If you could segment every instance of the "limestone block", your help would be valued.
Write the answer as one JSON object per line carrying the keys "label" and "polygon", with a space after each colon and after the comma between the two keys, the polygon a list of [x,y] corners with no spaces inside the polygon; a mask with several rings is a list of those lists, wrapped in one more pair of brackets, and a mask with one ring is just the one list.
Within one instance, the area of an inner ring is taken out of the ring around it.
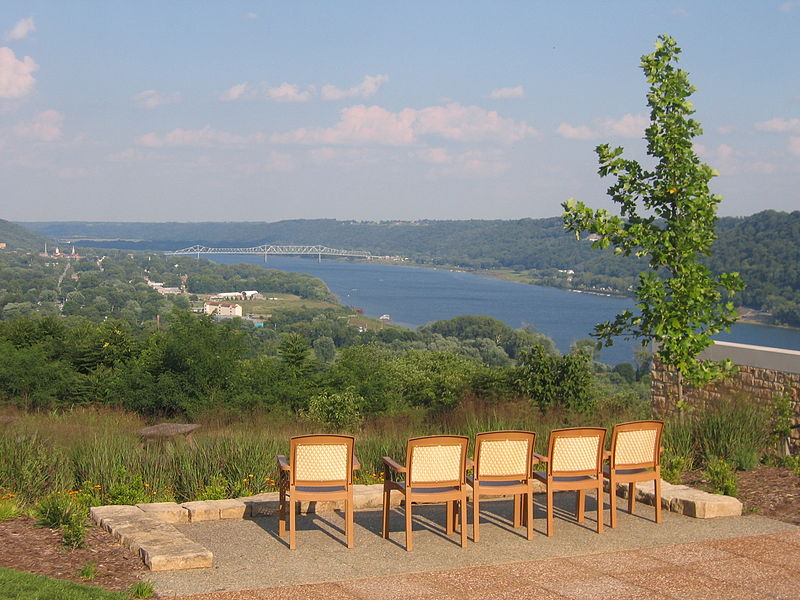
{"label": "limestone block", "polygon": [[740,516],[742,512],[742,504],[738,499],[728,496],[713,494],[699,490],[689,489],[682,493],[680,497],[676,498],[671,505],[671,510],[693,517],[702,519],[722,517]]}
{"label": "limestone block", "polygon": [[241,519],[247,516],[248,506],[239,500],[231,499],[221,500],[211,501],[219,509],[219,519]]}
{"label": "limestone block", "polygon": [[[383,502],[383,488],[382,484],[374,485],[353,485],[354,497],[354,509],[382,508]],[[399,503],[399,498],[396,502]],[[395,503],[394,499],[391,500]]]}
{"label": "limestone block", "polygon": [[161,502],[157,503],[151,503],[137,504],[136,506],[146,514],[159,519],[167,523],[185,523],[189,522],[189,515],[188,510],[174,502]]}
{"label": "limestone block", "polygon": [[214,503],[217,501],[195,501],[181,504],[181,506],[187,510],[189,515],[189,521],[192,522],[219,520],[220,516],[220,512],[218,506]]}
{"label": "limestone block", "polygon": [[273,516],[278,514],[279,504],[279,496],[278,492],[269,492],[237,499],[246,505],[246,515],[253,518],[260,517]]}
{"label": "limestone block", "polygon": [[92,521],[101,526],[104,518],[129,518],[143,515],[142,510],[134,506],[124,505],[107,505],[105,506],[98,506],[90,508],[90,517]]}
{"label": "limestone block", "polygon": [[199,545],[184,538],[183,540],[170,543],[152,543],[143,545],[139,550],[139,554],[146,566],[153,571],[178,570],[182,569],[205,568],[211,567],[213,563],[213,553]]}

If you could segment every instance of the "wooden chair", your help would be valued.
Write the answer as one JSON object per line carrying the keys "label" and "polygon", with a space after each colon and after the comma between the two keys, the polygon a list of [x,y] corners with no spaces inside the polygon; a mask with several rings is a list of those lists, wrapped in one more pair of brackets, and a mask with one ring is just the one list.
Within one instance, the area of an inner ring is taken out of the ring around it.
{"label": "wooden chair", "polygon": [[348,549],[354,546],[353,499],[352,471],[361,467],[354,455],[354,437],[345,435],[306,435],[290,438],[290,460],[281,454],[277,458],[279,469],[279,536],[286,536],[286,515],[288,509],[289,523],[289,549],[296,549],[296,514],[295,501],[312,500],[344,500],[345,514],[345,531]]}
{"label": "wooden chair", "polygon": [[[397,490],[403,493],[405,512],[406,551],[413,551],[412,524],[412,502],[447,502],[446,531],[448,535],[454,531],[455,509],[458,502],[460,519],[461,547],[467,547],[467,517],[466,509],[467,499],[465,477],[469,439],[463,436],[444,435],[412,438],[408,440],[406,454],[405,466],[399,464],[390,457],[384,456],[383,521],[382,533],[384,538],[389,539],[389,521],[390,495],[392,490]],[[394,479],[399,473],[405,476],[405,481],[398,481]]]}
{"label": "wooden chair", "polygon": [[514,495],[513,527],[519,527],[523,521],[527,527],[527,539],[531,540],[533,536],[533,488],[532,467],[536,436],[535,432],[519,431],[496,431],[477,434],[475,439],[474,476],[466,476],[466,481],[473,489],[473,541],[478,542],[480,538],[479,517],[480,496]]}
{"label": "wooden chair", "polygon": [[535,459],[548,464],[546,473],[534,472],[534,478],[546,483],[547,503],[547,536],[553,536],[553,492],[563,490],[577,490],[576,517],[579,523],[584,522],[585,494],[586,490],[593,489],[597,491],[597,533],[603,533],[603,487],[602,466],[606,433],[605,428],[570,428],[553,430],[550,435],[547,456],[534,454]]}
{"label": "wooden chair", "polygon": [[617,523],[616,498],[617,483],[628,483],[628,510],[632,515],[635,511],[636,495],[636,482],[653,480],[655,491],[655,523],[661,523],[661,485],[660,468],[661,438],[664,424],[662,421],[648,420],[618,424],[612,429],[611,450],[607,453],[609,464],[603,467],[603,474],[609,481],[609,494],[611,506],[610,526],[615,528]]}

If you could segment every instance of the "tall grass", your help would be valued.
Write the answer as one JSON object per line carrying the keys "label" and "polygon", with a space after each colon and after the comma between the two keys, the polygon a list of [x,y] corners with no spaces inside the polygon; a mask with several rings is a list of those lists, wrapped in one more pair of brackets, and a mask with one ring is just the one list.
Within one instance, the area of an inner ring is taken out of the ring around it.
{"label": "tall grass", "polygon": [[[135,431],[146,425],[138,416],[120,411],[79,409],[55,414],[25,414],[6,427],[0,440],[0,494],[15,494],[19,503],[30,505],[51,493],[77,490],[93,504],[124,503],[170,500],[181,502],[203,498],[244,496],[274,490],[277,477],[276,455],[288,453],[290,436],[318,432],[320,425],[286,414],[256,413],[239,418],[226,413],[216,413],[199,420],[202,426],[194,435],[194,444],[181,439],[165,444],[142,444]],[[540,412],[525,401],[495,403],[467,398],[457,409],[435,415],[413,410],[397,414],[369,417],[356,432],[356,453],[362,465],[356,482],[369,483],[380,481],[383,455],[403,461],[408,437],[438,434],[462,434],[472,438],[478,432],[505,429],[531,430],[537,432],[537,451],[546,452],[549,433],[556,428],[587,425],[611,428],[615,423],[647,417],[637,403],[628,408],[600,403],[593,415],[556,409]],[[667,423],[664,436],[663,472],[669,480],[711,458],[723,458],[742,468],[750,467],[768,444],[768,415],[741,398],[685,421]]]}
{"label": "tall grass", "polygon": [[715,459],[723,459],[733,463],[738,470],[749,470],[757,466],[761,455],[771,443],[769,427],[770,417],[768,411],[739,394],[698,415],[696,426],[696,435],[702,452],[707,461]]}

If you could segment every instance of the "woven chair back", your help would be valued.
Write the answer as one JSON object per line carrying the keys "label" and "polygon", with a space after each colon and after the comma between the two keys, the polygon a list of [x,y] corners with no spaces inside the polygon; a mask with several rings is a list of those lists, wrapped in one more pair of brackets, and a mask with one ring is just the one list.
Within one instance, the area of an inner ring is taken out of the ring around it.
{"label": "woven chair back", "polygon": [[590,475],[599,473],[601,469],[606,430],[602,428],[566,428],[552,431],[550,435],[548,474]]}
{"label": "woven chair back", "polygon": [[663,421],[638,421],[616,425],[612,431],[611,454],[611,463],[614,468],[623,467],[655,467],[658,463],[660,455],[659,451],[663,429]]}
{"label": "woven chair back", "polygon": [[408,441],[406,463],[408,467],[408,476],[407,480],[411,486],[420,485],[459,485],[464,483],[465,479],[466,453],[468,449],[469,439],[463,436],[429,436],[413,438]]}
{"label": "woven chair back", "polygon": [[339,484],[343,485],[352,483],[352,473],[354,440],[353,436],[331,435],[310,435],[291,438],[291,450],[292,482]]}
{"label": "woven chair back", "polygon": [[479,433],[476,437],[475,446],[475,474],[477,478],[494,479],[528,479],[531,475],[532,465],[532,456],[535,445],[535,433],[524,431],[498,431],[494,432]]}

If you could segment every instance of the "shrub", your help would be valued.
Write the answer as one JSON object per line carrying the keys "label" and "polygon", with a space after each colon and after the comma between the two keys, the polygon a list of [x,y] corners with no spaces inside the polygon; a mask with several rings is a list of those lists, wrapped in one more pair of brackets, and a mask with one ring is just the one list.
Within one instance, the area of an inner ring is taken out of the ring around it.
{"label": "shrub", "polygon": [[753,469],[757,464],[762,452],[769,444],[769,416],[766,411],[747,398],[737,396],[720,403],[716,408],[706,411],[699,415],[696,425],[696,434],[700,447],[707,462],[717,458],[722,458],[733,463],[736,468],[742,470]]}
{"label": "shrub", "polygon": [[682,421],[675,420],[666,422],[662,440],[664,451],[661,462],[662,466],[662,477],[667,481],[674,484],[680,483],[681,473],[693,469],[696,461],[696,456],[694,432],[692,426]]}
{"label": "shrub", "polygon": [[355,430],[360,426],[362,419],[359,407],[365,400],[349,389],[338,393],[322,393],[312,398],[309,402],[307,412],[308,416],[324,425],[341,431],[346,430]]}
{"label": "shrub", "polygon": [[141,581],[132,585],[128,590],[131,598],[138,599],[148,599],[154,597],[154,587],[152,582],[146,581]]}
{"label": "shrub", "polygon": [[68,523],[74,513],[80,508],[67,494],[57,492],[42,497],[35,505],[33,511],[33,515],[37,520],[37,525],[54,529],[60,528],[63,524]]}
{"label": "shrub", "polygon": [[735,472],[733,466],[728,462],[721,458],[714,458],[709,461],[704,472],[705,476],[712,488],[713,493],[731,496],[736,496],[738,492]]}
{"label": "shrub", "polygon": [[22,513],[13,494],[9,494],[4,496],[0,497],[0,522],[6,521],[17,517]]}
{"label": "shrub", "polygon": [[79,548],[83,546],[87,527],[86,520],[87,515],[86,508],[83,504],[77,501],[69,494],[55,493],[43,497],[36,505],[33,512],[38,525],[60,530],[62,534],[62,543],[69,548]]}

